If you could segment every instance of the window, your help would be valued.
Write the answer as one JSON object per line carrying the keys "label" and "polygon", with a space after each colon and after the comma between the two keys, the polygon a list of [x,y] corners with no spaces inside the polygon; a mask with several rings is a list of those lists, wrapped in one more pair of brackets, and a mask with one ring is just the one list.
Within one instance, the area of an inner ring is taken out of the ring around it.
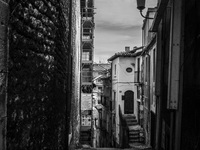
{"label": "window", "polygon": [[155,83],[155,79],[156,69],[156,58],[155,54],[156,56],[155,52],[155,48],[153,51],[153,80]]}
{"label": "window", "polygon": [[140,99],[140,88],[141,87],[137,86],[137,99]]}
{"label": "window", "polygon": [[98,87],[99,90],[102,91],[102,87]]}
{"label": "window", "polygon": [[115,76],[116,74],[116,65],[115,63],[114,74]]}
{"label": "window", "polygon": [[129,73],[133,72],[132,71],[132,68],[128,67],[127,69],[126,67],[126,71]]}
{"label": "window", "polygon": [[92,30],[89,28],[84,28],[83,31],[84,34],[88,34],[92,33]]}
{"label": "window", "polygon": [[91,53],[87,52],[83,52],[82,55],[82,60],[85,61],[89,61],[89,54]]}

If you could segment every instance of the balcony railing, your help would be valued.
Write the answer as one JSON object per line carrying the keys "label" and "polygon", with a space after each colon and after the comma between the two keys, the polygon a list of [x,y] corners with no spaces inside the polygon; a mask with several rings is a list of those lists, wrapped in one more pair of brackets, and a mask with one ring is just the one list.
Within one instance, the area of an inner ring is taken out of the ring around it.
{"label": "balcony railing", "polygon": [[119,112],[120,126],[119,138],[120,137],[119,141],[120,139],[119,143],[120,147],[125,148],[127,148],[129,144],[128,145],[129,137],[128,139],[129,135],[129,129],[125,119],[124,119],[121,109],[120,104],[119,106]]}
{"label": "balcony railing", "polygon": [[82,82],[92,82],[92,77],[82,77]]}
{"label": "balcony railing", "polygon": [[82,71],[82,76],[87,76],[85,77],[92,76],[92,71]]}
{"label": "balcony railing", "polygon": [[82,71],[82,82],[92,82],[92,71]]}
{"label": "balcony railing", "polygon": [[83,41],[92,41],[92,37],[90,35],[88,36],[83,35],[82,38]]}

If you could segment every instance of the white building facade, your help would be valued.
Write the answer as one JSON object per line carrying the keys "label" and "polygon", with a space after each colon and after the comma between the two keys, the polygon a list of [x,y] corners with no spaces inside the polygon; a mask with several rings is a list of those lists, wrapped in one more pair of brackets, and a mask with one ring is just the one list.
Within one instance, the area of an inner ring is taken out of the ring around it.
{"label": "white building facade", "polygon": [[135,70],[135,66],[136,58],[135,60],[136,55],[135,53],[125,52],[119,52],[121,53],[116,53],[115,55],[108,59],[108,61],[112,61],[112,107],[114,108],[112,113],[113,121],[113,135],[115,139],[114,139],[117,145],[119,144],[120,120],[119,116],[120,110],[123,115],[126,114],[134,114],[138,120],[138,116],[137,95],[137,86],[135,86],[134,79]]}

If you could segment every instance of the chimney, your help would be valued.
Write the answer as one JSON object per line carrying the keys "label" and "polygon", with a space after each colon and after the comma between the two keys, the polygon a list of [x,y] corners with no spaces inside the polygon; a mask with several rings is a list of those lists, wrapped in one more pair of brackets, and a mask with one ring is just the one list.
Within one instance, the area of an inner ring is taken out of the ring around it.
{"label": "chimney", "polygon": [[128,46],[126,46],[125,49],[126,52],[129,52],[130,51],[130,47]]}

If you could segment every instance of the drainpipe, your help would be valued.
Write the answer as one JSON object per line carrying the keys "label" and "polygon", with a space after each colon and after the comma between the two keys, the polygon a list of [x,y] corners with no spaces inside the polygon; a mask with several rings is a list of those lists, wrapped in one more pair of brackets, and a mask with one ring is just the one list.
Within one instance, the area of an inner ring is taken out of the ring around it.
{"label": "drainpipe", "polygon": [[147,52],[146,55],[148,56],[147,59],[148,63],[147,61],[148,66],[145,66],[149,68],[148,69],[147,76],[148,74],[147,79],[148,96],[148,130],[149,132],[147,145],[150,146],[152,145],[150,145],[151,141],[151,137],[150,139],[151,135],[151,108],[150,93],[150,56]]}
{"label": "drainpipe", "polygon": [[[184,49],[183,46],[183,37],[182,33],[183,19],[184,16],[182,12],[183,7],[183,1],[178,0],[174,0],[172,5],[173,5],[172,15],[171,32],[170,49],[169,64],[168,93],[168,109],[173,110],[175,113],[175,122],[174,119],[173,113],[172,111],[171,120],[171,127],[172,129],[174,126],[174,133],[171,128],[171,131],[170,140],[170,150],[174,149],[175,150],[180,150],[181,140],[181,131],[182,111],[182,96],[183,78],[183,70],[179,69],[181,68],[180,64],[182,63],[183,55],[182,50]],[[173,143],[177,143],[175,144],[173,146]]]}

